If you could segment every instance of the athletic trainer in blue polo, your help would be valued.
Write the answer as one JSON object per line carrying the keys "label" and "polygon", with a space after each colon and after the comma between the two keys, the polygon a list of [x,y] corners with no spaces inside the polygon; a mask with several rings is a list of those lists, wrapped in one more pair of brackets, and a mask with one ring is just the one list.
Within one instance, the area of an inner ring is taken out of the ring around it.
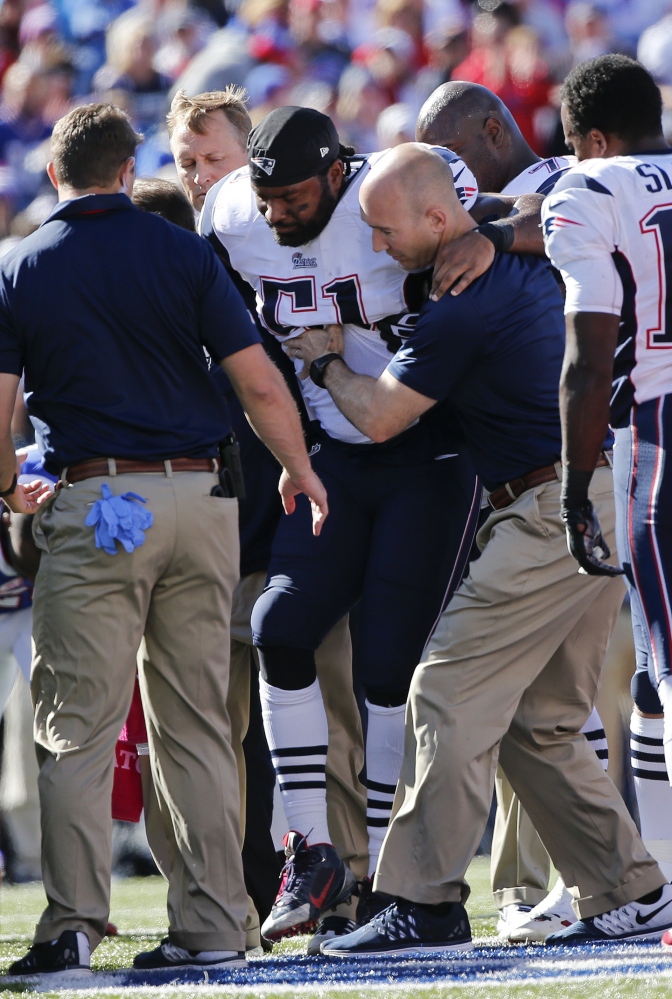
{"label": "athletic trainer in blue polo", "polygon": [[[208,373],[208,358],[222,365],[257,430],[285,467],[282,494],[288,511],[304,488],[315,502],[316,532],[326,511],[325,492],[311,470],[296,408],[279,373],[267,358],[245,306],[208,245],[197,236],[137,208],[129,201],[138,139],[123,111],[96,103],[72,111],[55,125],[49,172],[60,202],[43,226],[6,256],[0,265],[0,491],[12,510],[35,515],[34,534],[42,553],[35,591],[34,655],[32,677],[42,819],[42,865],[47,904],[28,954],[8,969],[12,976],[89,971],[89,953],[103,937],[109,913],[111,820],[110,807],[115,742],[130,707],[139,644],[145,635],[146,653],[139,666],[154,782],[170,843],[169,932],[158,948],[135,958],[139,968],[244,966],[246,896],[240,859],[238,781],[226,710],[231,595],[240,571],[237,502],[220,483],[218,445],[229,431],[226,403]],[[42,503],[41,487],[17,485],[9,424],[21,371],[25,371],[28,409],[49,469],[60,476],[60,488]]]}
{"label": "athletic trainer in blue polo", "polygon": [[[324,953],[351,955],[432,948],[461,951],[473,946],[464,904],[469,891],[464,876],[481,839],[490,808],[497,759],[532,820],[566,884],[572,888],[580,932],[574,939],[657,939],[672,922],[672,888],[647,852],[621,798],[581,731],[592,708],[604,653],[623,595],[622,582],[615,576],[580,574],[568,549],[560,513],[560,428],[557,390],[564,342],[562,300],[549,266],[542,259],[495,253],[492,267],[458,296],[448,295],[424,306],[415,331],[378,380],[355,375],[338,356],[322,367],[325,385],[347,418],[376,441],[386,440],[443,400],[453,411],[446,418],[461,430],[479,476],[488,488],[491,513],[476,537],[481,553],[443,614],[414,675],[408,704],[405,755],[396,800],[397,809],[383,847],[375,888],[396,898],[395,904],[356,932],[323,945]],[[392,254],[408,271],[432,264],[440,246],[475,227],[459,203],[443,161],[427,148],[411,143],[390,152],[360,188],[360,206],[371,228],[374,249]],[[584,525],[582,561],[592,568],[614,537],[613,477],[603,452],[592,480],[591,498],[605,537],[589,521]],[[326,355],[320,333],[306,360]]]}

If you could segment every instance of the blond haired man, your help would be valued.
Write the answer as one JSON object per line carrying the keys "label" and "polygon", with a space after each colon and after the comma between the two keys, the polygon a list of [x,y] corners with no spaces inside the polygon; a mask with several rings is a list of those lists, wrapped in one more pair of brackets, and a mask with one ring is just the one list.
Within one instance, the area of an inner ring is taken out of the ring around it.
{"label": "blond haired man", "polygon": [[[281,512],[276,489],[277,470],[269,453],[256,440],[233,393],[227,393],[233,424],[241,445],[248,499],[240,504],[241,560],[241,579],[234,594],[231,635],[231,676],[228,704],[232,725],[232,740],[238,763],[243,805],[246,776],[242,742],[249,724],[251,665],[258,666],[250,628],[251,610],[264,588],[272,538]],[[343,684],[343,677],[351,672],[351,649],[347,616],[329,633],[316,653],[318,677],[329,721],[330,741],[326,767],[328,819],[332,836],[339,853],[358,879],[366,876],[368,867],[368,844],[366,828],[366,792],[357,775],[362,771],[364,755],[361,722],[352,686]],[[180,182],[194,210],[201,211],[207,192],[233,170],[247,164],[246,144],[251,125],[246,106],[246,93],[241,87],[232,86],[223,91],[214,91],[191,97],[182,91],[175,94],[167,120],[172,150]],[[266,336],[264,346],[285,375],[301,407],[294,369],[273,338]],[[327,921],[310,948],[318,952],[321,941],[332,934],[334,923],[342,930],[350,914],[347,905],[338,907],[338,914],[326,916]],[[229,272],[253,315],[255,310],[253,289],[234,272]],[[225,252],[216,238],[211,243],[220,256]]]}

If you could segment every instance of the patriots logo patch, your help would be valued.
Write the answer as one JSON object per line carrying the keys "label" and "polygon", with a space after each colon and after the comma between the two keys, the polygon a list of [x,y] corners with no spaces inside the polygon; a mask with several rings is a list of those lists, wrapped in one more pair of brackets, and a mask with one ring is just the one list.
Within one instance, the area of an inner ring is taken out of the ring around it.
{"label": "patriots logo patch", "polygon": [[258,157],[252,157],[251,161],[268,175],[271,176],[276,163],[276,159],[260,156]]}
{"label": "patriots logo patch", "polygon": [[574,226],[584,227],[584,224],[575,220],[570,219],[560,215],[549,215],[545,221],[544,226],[544,235],[548,237],[553,232],[558,229]]}

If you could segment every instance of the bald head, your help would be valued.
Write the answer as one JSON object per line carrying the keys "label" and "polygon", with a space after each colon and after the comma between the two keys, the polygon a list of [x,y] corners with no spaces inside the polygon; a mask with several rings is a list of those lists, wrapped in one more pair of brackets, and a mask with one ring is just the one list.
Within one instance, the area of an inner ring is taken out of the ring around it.
{"label": "bald head", "polygon": [[480,85],[462,81],[454,81],[442,85],[433,92],[421,108],[416,126],[416,140],[449,148],[462,158],[474,174],[482,191],[498,192],[519,172],[518,163],[522,156],[536,157],[525,141],[512,115],[504,103],[491,91]]}
{"label": "bald head", "polygon": [[446,206],[457,199],[449,166],[439,154],[418,143],[405,143],[391,149],[374,167],[362,186],[362,195],[380,198],[388,198],[402,208],[413,212],[417,215],[421,214],[434,204]]}
{"label": "bald head", "polygon": [[407,143],[395,147],[376,163],[360,188],[359,197],[362,217],[372,229],[374,251],[385,250],[407,270],[417,270],[432,264],[440,245],[456,237],[475,225],[458,200],[449,166],[439,154],[418,143]]}

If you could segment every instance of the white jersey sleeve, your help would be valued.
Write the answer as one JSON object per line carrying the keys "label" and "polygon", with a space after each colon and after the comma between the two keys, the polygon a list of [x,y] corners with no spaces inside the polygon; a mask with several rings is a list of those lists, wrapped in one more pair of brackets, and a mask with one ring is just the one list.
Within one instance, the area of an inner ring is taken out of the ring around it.
{"label": "white jersey sleeve", "polygon": [[553,265],[561,272],[566,288],[565,313],[584,312],[596,312],[620,315],[623,302],[623,287],[612,256],[618,247],[619,239],[615,198],[598,180],[584,173],[571,170],[560,179],[552,192],[542,204],[542,221],[546,252]]}
{"label": "white jersey sleeve", "polygon": [[553,157],[536,161],[511,180],[501,191],[502,195],[518,197],[522,195],[536,193],[547,195],[552,191],[562,177],[578,162],[576,156],[564,156],[560,157]]}
{"label": "white jersey sleeve", "polygon": [[441,155],[450,167],[457,196],[464,208],[468,211],[474,206],[479,193],[478,184],[474,175],[465,162],[454,153],[443,146],[430,146],[433,150]]}

